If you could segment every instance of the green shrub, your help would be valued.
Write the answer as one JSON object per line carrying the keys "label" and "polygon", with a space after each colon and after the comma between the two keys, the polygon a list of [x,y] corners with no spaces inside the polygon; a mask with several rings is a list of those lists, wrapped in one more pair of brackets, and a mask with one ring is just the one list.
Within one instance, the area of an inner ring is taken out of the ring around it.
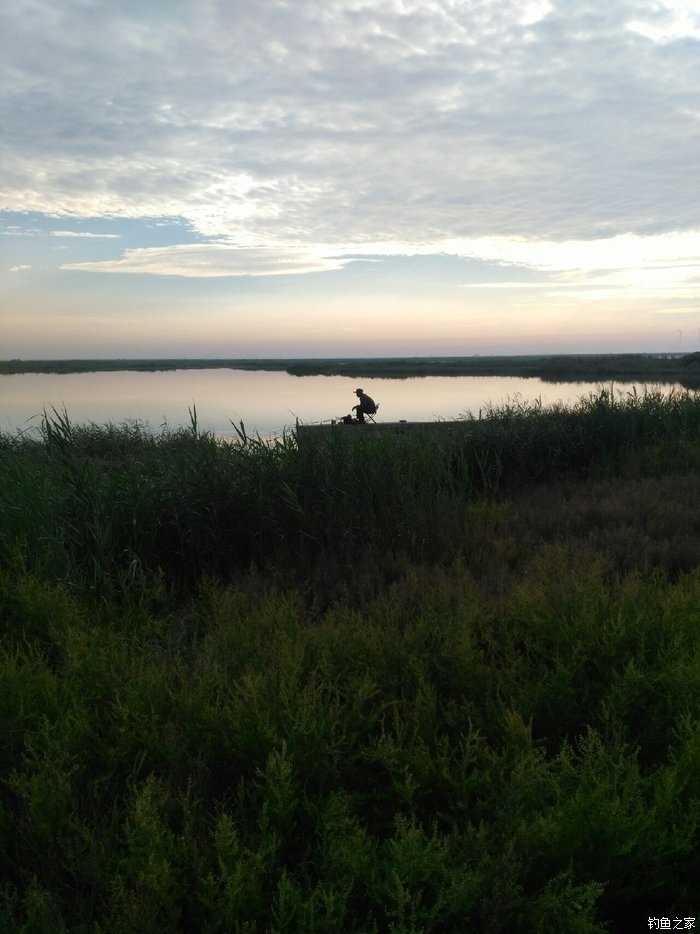
{"label": "green shrub", "polygon": [[692,911],[700,827],[700,578],[694,508],[700,484],[692,465],[697,457],[696,403],[688,397],[615,399],[608,393],[584,401],[576,412],[512,405],[440,435],[297,446],[293,438],[271,447],[242,435],[237,445],[222,444],[196,430],[151,436],[138,428],[80,427],[57,415],[40,440],[14,439],[0,451],[0,692],[0,922],[7,931],[441,931],[601,931],[655,907],[686,917]]}

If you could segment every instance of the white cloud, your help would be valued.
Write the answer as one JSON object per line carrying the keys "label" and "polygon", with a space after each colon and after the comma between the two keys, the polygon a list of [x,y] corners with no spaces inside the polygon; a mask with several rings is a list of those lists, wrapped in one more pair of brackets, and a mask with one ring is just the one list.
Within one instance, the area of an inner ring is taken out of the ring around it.
{"label": "white cloud", "polygon": [[520,22],[524,25],[533,25],[546,17],[552,11],[552,4],[547,0],[527,0],[522,5],[520,18]]}
{"label": "white cloud", "polygon": [[[695,88],[700,84],[694,5],[650,0],[529,0],[491,0],[460,4],[447,0],[344,0],[244,3],[96,4],[82,0],[63,5],[21,0],[1,13],[5,48],[0,86],[4,133],[0,153],[4,209],[81,216],[184,216],[202,235],[273,247],[308,244],[520,236],[544,241],[598,238],[633,232],[641,235],[697,227],[700,179],[696,169],[700,135]],[[685,42],[652,42],[629,27],[639,23],[686,38]]]}
{"label": "white cloud", "polygon": [[521,239],[483,238],[463,242],[455,241],[442,244],[445,251],[495,260],[536,269],[557,271],[590,269],[601,270],[612,270],[624,268],[697,268],[700,263],[700,228],[695,231],[676,232],[652,236],[628,234],[592,241],[565,241],[559,242]]}
{"label": "white cloud", "polygon": [[23,264],[19,264],[13,266],[9,268],[9,272],[14,273],[25,271],[31,269],[31,265]]}
{"label": "white cloud", "polygon": [[[275,247],[251,246],[223,242],[210,244],[127,250],[122,258],[114,260],[63,264],[62,269],[75,271],[203,278],[291,275],[335,271],[360,257],[376,262],[393,257],[430,257],[438,254],[477,260],[479,281],[462,283],[462,288],[499,290],[505,292],[522,290],[558,293],[575,301],[596,301],[613,296],[624,296],[625,302],[655,298],[683,302],[696,298],[700,289],[700,230],[650,236],[626,235],[593,241],[548,241],[519,238],[486,238],[442,240],[430,243],[413,243],[396,241]],[[486,279],[495,269],[509,268],[524,279]]]}
{"label": "white cloud", "polygon": [[[454,244],[452,249],[461,249],[465,254],[550,274],[547,282],[533,283],[532,287],[561,290],[579,298],[597,300],[615,293],[624,293],[625,299],[657,297],[683,299],[696,297],[700,289],[700,230],[645,237],[626,235],[595,241],[552,242],[496,239],[485,239],[462,245]],[[491,283],[492,288],[526,288],[531,284],[512,282]]]}
{"label": "white cloud", "polygon": [[647,10],[645,16],[632,20],[628,23],[629,29],[654,41],[664,43],[687,38],[700,39],[700,10],[697,3],[689,3],[682,0],[661,0],[652,8]]}
{"label": "white cloud", "polygon": [[57,230],[50,233],[51,237],[64,238],[102,239],[120,239],[118,234],[82,232],[63,230]]}
{"label": "white cloud", "polygon": [[323,256],[311,249],[301,249],[292,247],[285,249],[242,247],[220,244],[197,244],[193,245],[127,250],[123,258],[111,261],[76,263],[64,264],[61,268],[65,270],[131,274],[145,274],[161,276],[178,276],[190,278],[205,278],[251,276],[289,275],[328,271],[340,268],[348,261]]}

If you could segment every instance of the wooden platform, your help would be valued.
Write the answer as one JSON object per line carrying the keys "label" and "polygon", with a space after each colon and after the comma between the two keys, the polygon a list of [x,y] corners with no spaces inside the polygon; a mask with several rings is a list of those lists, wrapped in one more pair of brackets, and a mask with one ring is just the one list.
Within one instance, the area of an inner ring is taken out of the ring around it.
{"label": "wooden platform", "polygon": [[332,423],[310,424],[298,424],[295,429],[298,440],[314,437],[318,438],[329,437],[337,434],[350,437],[370,437],[400,435],[422,431],[456,431],[466,428],[465,421],[453,420],[451,421],[416,422],[403,421],[389,422],[371,422],[346,424],[341,421]]}

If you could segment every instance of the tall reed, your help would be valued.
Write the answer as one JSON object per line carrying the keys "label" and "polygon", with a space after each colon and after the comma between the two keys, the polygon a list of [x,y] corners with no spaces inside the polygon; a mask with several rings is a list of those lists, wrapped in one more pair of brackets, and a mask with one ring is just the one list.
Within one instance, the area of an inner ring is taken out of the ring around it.
{"label": "tall reed", "polygon": [[468,543],[471,507],[483,497],[499,497],[561,478],[643,474],[697,465],[700,460],[700,402],[694,394],[648,392],[620,397],[603,388],[574,407],[545,408],[518,400],[449,426],[450,430],[417,432],[392,438],[337,431],[299,443],[292,432],[272,444],[247,436],[242,425],[236,443],[222,442],[198,428],[195,410],[191,427],[152,434],[135,422],[117,426],[73,425],[65,413],[45,414],[40,439],[4,436],[0,449],[0,505],[4,519],[0,531],[0,555],[75,587],[88,587],[94,594],[109,593],[130,577],[163,575],[181,588],[193,587],[206,574],[226,579],[252,566],[286,568],[308,577],[322,560],[339,575],[360,574],[389,553],[436,558],[457,553]]}

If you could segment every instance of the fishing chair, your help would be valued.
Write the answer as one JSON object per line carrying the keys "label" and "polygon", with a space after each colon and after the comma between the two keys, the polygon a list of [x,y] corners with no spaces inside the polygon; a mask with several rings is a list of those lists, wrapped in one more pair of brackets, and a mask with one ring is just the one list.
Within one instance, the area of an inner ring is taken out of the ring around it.
{"label": "fishing chair", "polygon": [[374,412],[370,414],[371,413],[365,413],[365,416],[370,422],[374,424],[375,422],[375,416],[377,415],[379,407],[379,405],[377,402]]}

